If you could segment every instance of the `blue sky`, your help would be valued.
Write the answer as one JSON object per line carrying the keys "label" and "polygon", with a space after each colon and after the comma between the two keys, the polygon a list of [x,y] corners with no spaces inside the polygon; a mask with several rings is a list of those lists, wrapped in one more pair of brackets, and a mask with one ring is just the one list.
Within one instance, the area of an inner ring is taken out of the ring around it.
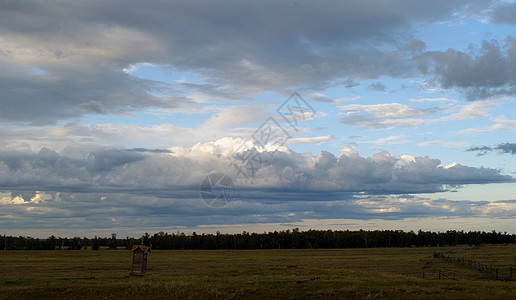
{"label": "blue sky", "polygon": [[[514,193],[516,140],[516,23],[512,18],[516,5],[511,1],[400,1],[347,1],[319,3],[311,1],[224,1],[216,4],[206,1],[137,3],[94,1],[74,4],[6,1],[0,4],[0,46],[0,227],[2,233],[39,236],[108,234],[137,235],[145,231],[228,232],[277,230],[291,228],[442,230],[498,230],[516,233],[516,200]],[[214,208],[204,202],[198,190],[205,177],[218,172],[230,176],[236,189],[226,205]],[[268,128],[274,133],[265,140]]]}

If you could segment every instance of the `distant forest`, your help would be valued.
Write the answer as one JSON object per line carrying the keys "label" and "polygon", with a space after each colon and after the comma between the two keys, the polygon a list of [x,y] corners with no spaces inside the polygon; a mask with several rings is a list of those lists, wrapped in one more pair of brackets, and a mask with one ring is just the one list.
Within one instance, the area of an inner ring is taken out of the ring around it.
{"label": "distant forest", "polygon": [[45,239],[40,239],[21,236],[17,237],[0,235],[0,249],[7,250],[74,250],[89,249],[98,250],[102,248],[114,249],[121,248],[130,249],[133,245],[142,244],[150,246],[154,249],[186,250],[191,249],[306,249],[329,248],[363,248],[386,247],[416,247],[439,246],[496,244],[516,244],[516,234],[510,234],[493,231],[489,232],[471,231],[467,232],[461,231],[431,232],[427,231],[407,232],[400,230],[351,231],[315,230],[301,231],[297,228],[292,230],[270,232],[266,233],[251,233],[245,232],[237,234],[197,234],[187,235],[179,232],[171,234],[162,232],[156,233],[152,236],[147,233],[140,238],[129,237],[123,238],[117,238],[117,234],[113,233],[111,237],[79,238],[81,237],[66,238],[51,236]]}

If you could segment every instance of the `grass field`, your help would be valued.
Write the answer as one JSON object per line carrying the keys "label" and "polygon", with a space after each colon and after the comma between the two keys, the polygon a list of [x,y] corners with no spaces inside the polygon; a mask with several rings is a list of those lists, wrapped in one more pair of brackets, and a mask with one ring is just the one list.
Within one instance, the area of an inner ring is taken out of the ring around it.
{"label": "grass field", "polygon": [[[350,298],[443,299],[516,299],[516,281],[501,281],[492,276],[464,266],[438,260],[432,257],[434,251],[443,252],[451,256],[461,256],[499,267],[510,266],[516,267],[516,245],[504,246],[421,248],[333,249],[329,250],[243,250],[225,251],[221,250],[205,251],[200,250],[180,251],[156,250],[149,254],[148,265],[148,277],[128,277],[132,259],[131,252],[127,250],[75,251],[0,251],[0,299],[198,299],[346,299]],[[316,276],[320,279],[297,284],[296,281]],[[438,270],[450,278],[438,281]]]}

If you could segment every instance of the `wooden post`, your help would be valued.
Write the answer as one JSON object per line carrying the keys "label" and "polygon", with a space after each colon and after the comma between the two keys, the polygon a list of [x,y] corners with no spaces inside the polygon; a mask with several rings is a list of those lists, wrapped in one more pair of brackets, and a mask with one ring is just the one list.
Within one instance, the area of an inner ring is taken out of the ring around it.
{"label": "wooden post", "polygon": [[496,270],[496,278],[498,278],[499,272],[497,267]]}
{"label": "wooden post", "polygon": [[439,268],[438,276],[438,280],[442,279],[441,278],[441,271]]}
{"label": "wooden post", "polygon": [[512,279],[512,267],[511,265],[510,270],[509,278]]}

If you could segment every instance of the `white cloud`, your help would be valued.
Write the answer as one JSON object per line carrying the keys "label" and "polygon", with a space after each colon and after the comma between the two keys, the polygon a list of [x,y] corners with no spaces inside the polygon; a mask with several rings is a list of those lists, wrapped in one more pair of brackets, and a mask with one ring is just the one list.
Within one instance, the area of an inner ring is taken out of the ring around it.
{"label": "white cloud", "polygon": [[359,96],[350,98],[344,97],[342,98],[332,99],[328,96],[324,94],[319,93],[315,93],[307,96],[310,99],[318,102],[329,103],[335,104],[343,102],[356,101],[360,99],[360,97]]}
{"label": "white cloud", "polygon": [[418,103],[437,102],[449,104],[454,104],[458,102],[458,100],[454,99],[446,98],[442,97],[440,98],[422,98],[414,99],[416,98],[410,99],[409,100],[409,101]]}
{"label": "white cloud", "polygon": [[483,101],[476,101],[467,105],[462,106],[458,112],[447,116],[443,117],[443,120],[461,120],[476,119],[485,117],[488,115],[488,111],[495,108],[500,106],[500,103],[490,100],[485,100]]}
{"label": "white cloud", "polygon": [[425,123],[437,121],[433,119],[424,119],[423,117],[437,112],[438,108],[432,108],[422,109],[409,106],[409,105],[397,103],[388,103],[386,104],[377,104],[367,105],[353,104],[339,107],[345,116],[341,120],[343,123],[361,127],[378,128],[387,128],[406,127],[413,128]]}
{"label": "white cloud", "polygon": [[219,108],[217,113],[209,117],[205,124],[203,124],[203,130],[210,130],[217,129],[230,130],[236,127],[241,127],[245,124],[256,122],[263,122],[268,114],[267,110],[268,107],[253,105],[245,105],[241,106],[234,106]]}
{"label": "white cloud", "polygon": [[367,105],[355,104],[343,106],[338,107],[346,114],[350,114],[371,113],[373,117],[380,118],[401,118],[421,116],[428,114],[428,112],[424,110],[415,108],[404,104],[396,103],[390,103],[386,104],[377,104]]}
{"label": "white cloud", "polygon": [[380,145],[382,145],[403,144],[408,142],[407,135],[403,134],[402,135],[398,135],[390,136],[384,138],[380,138],[375,140],[372,140],[364,141],[364,143],[368,143]]}
{"label": "white cloud", "polygon": [[151,63],[140,62],[140,63],[131,64],[125,68],[124,68],[121,70],[125,73],[129,73],[129,74],[133,73],[137,71],[142,67],[151,67],[156,65]]}
{"label": "white cloud", "polygon": [[7,192],[0,192],[0,204],[6,205],[7,204],[13,204],[18,205],[27,203],[24,199],[22,195],[18,195],[12,196],[12,194]]}
{"label": "white cloud", "polygon": [[[97,149],[82,157],[71,158],[49,149],[43,149],[37,153],[27,153],[9,152],[0,154],[0,181],[5,189],[16,189],[30,187],[35,190],[61,192],[77,189],[86,192],[119,192],[136,190],[151,194],[177,188],[188,189],[198,186],[207,173],[221,171],[233,177],[241,188],[248,189],[262,188],[283,189],[289,191],[402,191],[409,192],[440,191],[444,184],[484,183],[510,180],[493,169],[479,169],[459,165],[449,169],[439,168],[440,160],[424,157],[405,157],[393,156],[386,152],[381,152],[369,158],[360,157],[357,151],[350,148],[343,148],[337,157],[325,151],[315,156],[309,153],[296,153],[283,146],[271,144],[263,148],[254,145],[243,139],[225,138],[214,142],[196,144],[192,147],[169,147],[171,153],[161,152],[137,152],[120,149]],[[240,159],[254,152],[262,158],[262,164],[256,168],[255,176],[248,181],[245,177],[240,176],[233,163],[246,163]],[[241,146],[247,142],[247,146]]]}
{"label": "white cloud", "polygon": [[451,141],[437,140],[433,140],[431,141],[427,141],[416,144],[419,146],[440,146],[450,148],[462,148],[467,146],[469,144],[465,142]]}
{"label": "white cloud", "polygon": [[319,144],[326,143],[334,138],[330,135],[325,135],[327,136],[309,137],[290,138],[288,141],[287,139],[287,144],[294,144],[313,143],[317,143]]}
{"label": "white cloud", "polygon": [[457,135],[466,134],[472,134],[485,132],[489,132],[503,130],[512,131],[516,130],[516,120],[510,120],[505,118],[507,117],[501,116],[503,117],[498,117],[493,120],[495,124],[492,125],[487,127],[475,128],[471,128],[457,131],[456,133]]}

